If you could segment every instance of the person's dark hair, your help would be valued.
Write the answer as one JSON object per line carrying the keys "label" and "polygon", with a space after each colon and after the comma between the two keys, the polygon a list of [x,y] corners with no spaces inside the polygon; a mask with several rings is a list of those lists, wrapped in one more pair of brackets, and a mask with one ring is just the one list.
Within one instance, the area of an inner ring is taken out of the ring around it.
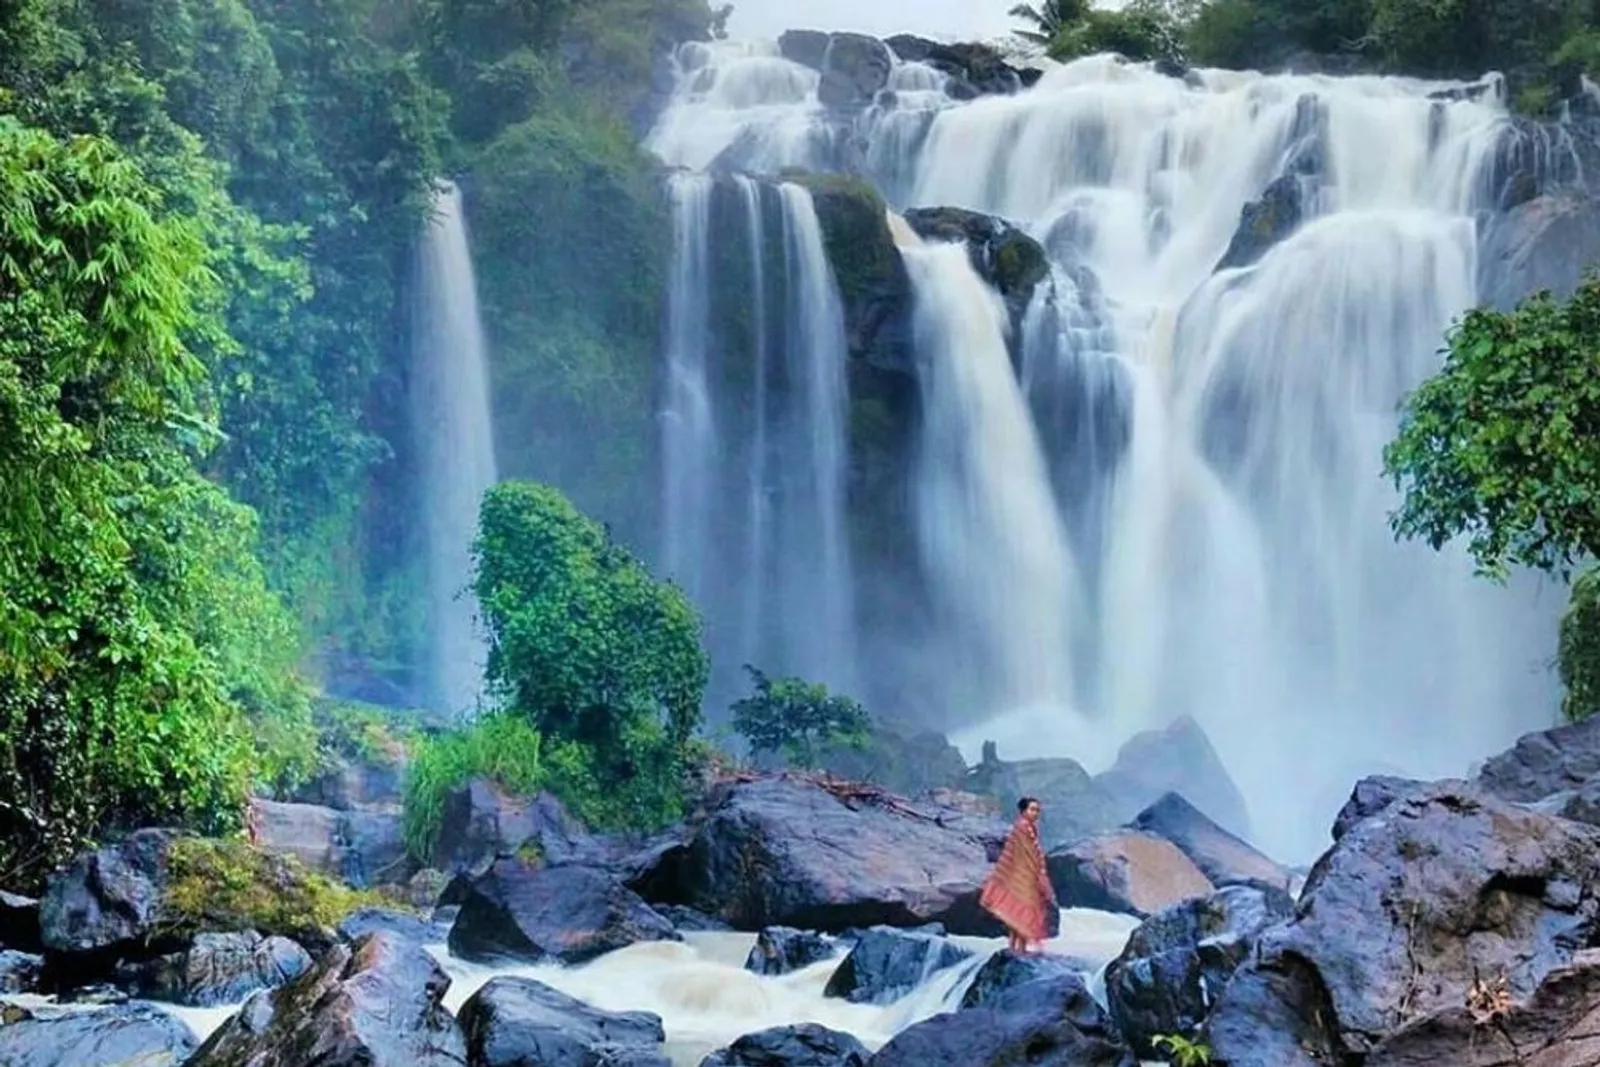
{"label": "person's dark hair", "polygon": [[1025,796],[1020,798],[1017,804],[1017,809],[1019,813],[1025,813],[1031,804],[1038,803],[1037,798],[1029,796]]}

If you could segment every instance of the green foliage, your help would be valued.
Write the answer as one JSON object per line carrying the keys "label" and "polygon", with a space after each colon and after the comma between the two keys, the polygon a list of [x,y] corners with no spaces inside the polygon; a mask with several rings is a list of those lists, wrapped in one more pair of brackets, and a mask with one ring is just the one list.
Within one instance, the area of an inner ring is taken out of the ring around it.
{"label": "green foliage", "polygon": [[772,679],[753,666],[745,665],[754,685],[754,695],[735,702],[731,707],[733,730],[747,740],[754,754],[782,754],[791,767],[816,768],[824,750],[833,747],[865,748],[871,741],[872,722],[864,708],[851,698],[830,693],[825,686],[790,677]]}
{"label": "green foliage", "polygon": [[491,714],[468,726],[425,739],[418,746],[406,773],[404,801],[404,837],[409,854],[423,864],[431,863],[448,793],[476,778],[488,779],[516,795],[531,795],[545,787],[550,776],[544,758],[544,739],[525,718],[509,714]]}
{"label": "green foliage", "polygon": [[653,580],[642,565],[554,488],[508,481],[485,494],[475,547],[475,592],[490,635],[487,679],[508,711],[524,716],[544,737],[581,744],[590,758],[565,770],[574,777],[589,771],[594,790],[579,806],[604,804],[608,790],[620,814],[635,822],[664,822],[677,814],[690,737],[699,723],[708,667],[695,611],[678,588]]}
{"label": "green foliage", "polygon": [[1573,582],[1569,605],[1561,621],[1558,658],[1560,678],[1565,688],[1563,711],[1570,720],[1579,721],[1600,711],[1600,567],[1592,567]]}
{"label": "green foliage", "polygon": [[1541,293],[1509,313],[1474,309],[1450,332],[1445,366],[1408,399],[1398,436],[1385,451],[1385,468],[1405,495],[1391,522],[1399,537],[1420,538],[1436,548],[1463,534],[1480,571],[1499,578],[1514,564],[1566,574],[1577,558],[1600,556],[1600,276],[1590,276],[1564,305]]}
{"label": "green foliage", "polygon": [[1064,32],[1082,20],[1092,10],[1090,0],[1044,0],[1040,5],[1021,3],[1010,9],[1009,15],[1026,23],[1031,27],[1014,31],[1017,37],[1039,44],[1048,45]]}
{"label": "green foliage", "polygon": [[1184,24],[1174,6],[1161,0],[1134,0],[1118,10],[1092,9],[1075,22],[1063,27],[1049,43],[1047,51],[1053,58],[1064,61],[1082,56],[1100,53],[1115,53],[1135,62],[1157,61],[1181,62],[1185,59]]}
{"label": "green foliage", "polygon": [[352,890],[306,868],[293,858],[269,855],[239,841],[181,838],[171,845],[167,855],[168,882],[160,905],[166,924],[174,934],[213,930],[253,930],[263,934],[293,937],[333,928],[348,915],[361,907],[378,906],[394,907],[394,903],[373,893]]}
{"label": "green foliage", "polygon": [[1152,1043],[1158,1049],[1164,1050],[1170,1054],[1169,1062],[1171,1067],[1203,1067],[1213,1061],[1210,1047],[1179,1035],[1161,1035],[1154,1038]]}
{"label": "green foliage", "polygon": [[324,765],[349,760],[380,766],[398,766],[407,762],[423,737],[424,725],[421,715],[355,702],[323,698],[314,703],[313,716]]}
{"label": "green foliage", "polygon": [[[218,435],[196,400],[205,372],[188,345],[224,337],[214,315],[216,283],[194,224],[162,217],[159,194],[130,160],[100,138],[62,141],[0,115],[0,690],[0,737],[0,879],[30,878],[114,822],[177,820],[215,828],[237,823],[246,788],[262,773],[292,777],[310,767],[309,705],[293,672],[297,636],[254,561],[252,516],[194,470],[194,457]],[[246,726],[250,719],[275,724],[262,759]]]}

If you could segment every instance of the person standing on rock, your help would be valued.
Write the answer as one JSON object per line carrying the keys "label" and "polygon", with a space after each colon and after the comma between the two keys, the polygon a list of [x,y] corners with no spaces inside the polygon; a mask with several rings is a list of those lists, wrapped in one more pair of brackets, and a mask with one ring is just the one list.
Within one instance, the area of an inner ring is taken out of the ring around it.
{"label": "person standing on rock", "polygon": [[1018,815],[994,870],[984,884],[980,897],[980,905],[1006,925],[1009,934],[1008,947],[1015,952],[1027,954],[1047,939],[1050,910],[1056,908],[1056,896],[1051,884],[1037,826],[1041,811],[1039,800],[1024,796],[1018,802]]}

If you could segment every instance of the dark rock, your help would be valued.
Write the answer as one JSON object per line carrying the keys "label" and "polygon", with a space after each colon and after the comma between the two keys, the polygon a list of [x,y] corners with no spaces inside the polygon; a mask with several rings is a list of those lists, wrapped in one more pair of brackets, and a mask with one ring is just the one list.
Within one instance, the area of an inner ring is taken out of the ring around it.
{"label": "dark rock", "polygon": [[[850,356],[868,368],[904,379],[906,397],[914,395],[916,358],[912,322],[914,302],[907,270],[889,227],[883,198],[869,182],[848,176],[791,174],[785,176],[809,188],[842,299]],[[884,383],[876,383],[886,398],[898,397]]]}
{"label": "dark rock", "polygon": [[1121,1032],[1141,1057],[1161,1059],[1152,1039],[1167,1034],[1189,1035],[1195,1032],[1263,930],[1293,915],[1286,896],[1273,897],[1254,888],[1227,886],[1209,898],[1184,901],[1148,919],[1134,931],[1121,955],[1106,968],[1106,1000]]}
{"label": "dark rock", "polygon": [[344,813],[340,824],[341,840],[344,849],[343,866],[335,875],[356,888],[377,885],[406,884],[414,869],[405,845],[403,816],[397,811],[352,810]]}
{"label": "dark rock", "polygon": [[1219,826],[1177,793],[1168,793],[1133,819],[1130,825],[1134,829],[1160,837],[1176,845],[1214,885],[1245,884],[1262,884],[1286,891],[1292,882],[1292,875],[1288,870]]}
{"label": "dark rock", "polygon": [[592,1067],[626,1064],[630,1067],[671,1067],[663,1052],[664,1032],[659,1016],[644,1012],[612,1013],[601,1011],[534,980],[512,977],[496,977],[479,989],[462,1005],[458,1017],[466,1039],[469,1062],[475,1067]]}
{"label": "dark rock", "polygon": [[1015,813],[1015,804],[1024,796],[1034,797],[1041,802],[1040,837],[1045,849],[1073,844],[1090,835],[1114,828],[1120,820],[1115,802],[1076,761],[1064,758],[1041,759],[1010,762],[998,759],[992,748],[985,748],[986,758],[968,774],[968,789],[996,798],[1003,812]]}
{"label": "dark rock", "polygon": [[449,925],[429,920],[412,913],[385,908],[370,907],[357,910],[340,922],[337,928],[337,935],[347,942],[353,943],[369,933],[384,931],[402,939],[425,945],[444,943],[448,936]]}
{"label": "dark rock", "polygon": [[1236,973],[1208,1023],[1213,1049],[1222,1061],[1240,1067],[1280,1067],[1310,1060],[1274,1058],[1274,1051],[1287,1053],[1289,1038],[1336,1063],[1364,1055],[1419,1020],[1466,1006],[1484,982],[1500,986],[1514,1003],[1528,998],[1551,972],[1570,962],[1576,950],[1600,940],[1600,901],[1589,888],[1600,883],[1600,831],[1514,805],[1463,783],[1440,783],[1393,803],[1381,816],[1356,823],[1314,867],[1293,921],[1264,931],[1254,956]]}
{"label": "dark rock", "polygon": [[1178,793],[1226,830],[1247,841],[1251,838],[1250,823],[1245,802],[1201,727],[1187,715],[1176,720],[1167,729],[1139,733],[1122,746],[1113,768],[1095,777],[1096,784],[1112,799],[1117,824],[1125,822],[1169,792]]}
{"label": "dark rock", "polygon": [[831,35],[827,32],[811,30],[789,30],[780,35],[778,42],[780,54],[790,61],[820,72],[825,64]]}
{"label": "dark rock", "polygon": [[[1485,303],[1498,310],[1509,310],[1538,291],[1549,290],[1560,300],[1570,296],[1591,264],[1600,258],[1600,199],[1580,192],[1563,192],[1537,196],[1505,212],[1490,217],[1480,235],[1479,287]],[[1515,750],[1500,757],[1498,775],[1536,774],[1535,766],[1518,769],[1518,763],[1525,758],[1537,761],[1548,758],[1548,746],[1534,740],[1518,755]],[[1523,779],[1522,787],[1544,784],[1535,776]],[[1591,739],[1581,747],[1593,757],[1595,746]]]}
{"label": "dark rock", "polygon": [[451,979],[419,945],[379,932],[350,947],[336,945],[322,956],[312,970],[286,986],[255,994],[207,1040],[185,1067],[305,1067],[313,1063],[330,1067],[462,1067],[467,1061],[465,1045],[457,1023],[441,1003]]}
{"label": "dark rock", "polygon": [[1580,722],[1528,734],[1520,738],[1511,749],[1486,761],[1476,779],[1478,785],[1499,797],[1515,802],[1535,802],[1561,792],[1578,789],[1591,780],[1600,779],[1600,716]]}
{"label": "dark rock", "polygon": [[870,1051],[853,1036],[812,1023],[802,1023],[797,1025],[776,1027],[740,1037],[733,1044],[710,1055],[702,1061],[700,1067],[865,1067],[871,1057]]}
{"label": "dark rock", "polygon": [[1595,827],[1600,828],[1600,778],[1594,778],[1578,789],[1552,795],[1532,805],[1535,810]]}
{"label": "dark rock", "polygon": [[[1070,978],[1083,985],[1082,976],[1097,969],[1092,963],[1059,956],[1029,954],[1022,956],[1006,948],[990,956],[978,970],[963,994],[960,1003],[961,1008],[991,1007],[1008,993],[1021,986],[1046,980]],[[1084,997],[1092,999],[1084,986]]]}
{"label": "dark rock", "polygon": [[912,796],[932,790],[958,788],[964,783],[967,767],[959,752],[942,733],[908,724],[898,724],[880,719],[875,719],[868,742],[862,747],[841,746],[825,748],[817,761],[818,768],[844,780],[868,782],[902,795]]}
{"label": "dark rock", "polygon": [[856,33],[835,33],[830,36],[821,71],[822,76],[817,91],[818,100],[824,107],[853,111],[868,107],[886,86],[893,66],[893,56],[885,44],[876,38]]}
{"label": "dark rock", "polygon": [[1358,781],[1349,798],[1336,817],[1332,832],[1333,841],[1339,841],[1356,823],[1388,809],[1394,802],[1429,788],[1429,783],[1391,776],[1369,776]]}
{"label": "dark rock", "polygon": [[786,775],[725,782],[715,788],[705,802],[706,813],[685,849],[652,876],[655,900],[697,907],[747,931],[777,924],[828,932],[873,925],[912,926],[939,920],[956,933],[992,936],[999,926],[977,906],[977,893],[989,870],[990,851],[1004,836],[1007,827],[924,802],[914,803],[866,789],[840,795],[808,777]]}
{"label": "dark rock", "polygon": [[0,946],[27,953],[40,953],[43,949],[40,931],[40,905],[36,899],[0,891]]}
{"label": "dark rock", "polygon": [[681,939],[671,924],[631,891],[601,872],[581,867],[536,868],[515,858],[499,860],[473,884],[450,931],[448,942],[452,954],[468,960],[491,961],[506,959],[533,962],[554,958],[568,964],[580,963],[640,941]]}
{"label": "dark rock", "polygon": [[142,998],[200,1007],[210,1007],[235,1003],[257,990],[279,987],[307,972],[313,964],[310,955],[296,942],[280,937],[263,938],[255,933],[201,933],[182,951],[120,967],[117,983]]}
{"label": "dark rock", "polygon": [[861,933],[849,953],[830,977],[824,991],[826,997],[841,997],[854,1003],[887,1004],[916,989],[934,972],[956,965],[972,955],[970,951],[956,946],[942,936],[898,930],[886,927],[875,927]]}
{"label": "dark rock", "polygon": [[167,851],[177,835],[169,830],[141,830],[121,844],[86,853],[50,878],[39,909],[40,938],[48,953],[92,954],[112,950],[134,943],[145,943],[158,934],[167,877]]}
{"label": "dark rock", "polygon": [[1007,221],[988,215],[953,207],[911,208],[903,214],[907,224],[923,238],[934,241],[965,243],[973,269],[1000,294],[1010,314],[1013,335],[1020,337],[1022,324],[1037,286],[1049,276],[1051,266],[1043,248],[1034,238]]}
{"label": "dark rock", "polygon": [[554,796],[543,792],[533,797],[514,796],[488,780],[476,779],[447,794],[431,865],[451,874],[463,871],[480,873],[499,857],[517,855],[554,866],[593,858],[583,826]]}
{"label": "dark rock", "polygon": [[39,987],[44,960],[41,956],[12,950],[0,950],[0,994],[34,993]]}
{"label": "dark rock", "polygon": [[1146,917],[1184,900],[1211,895],[1214,887],[1194,863],[1173,843],[1149,834],[1132,831],[1117,831],[1098,835],[1070,847],[1049,852],[1047,859],[1051,878],[1061,906],[1095,909]]}
{"label": "dark rock", "polygon": [[1301,225],[1307,215],[1308,180],[1298,175],[1286,174],[1275,178],[1265,189],[1260,198],[1245,205],[1241,210],[1238,226],[1228,248],[1216,266],[1217,271],[1250,266],[1259,261],[1268,250],[1282,241]]}
{"label": "dark rock", "polygon": [[729,932],[733,929],[730,925],[717,918],[688,907],[672,905],[654,905],[654,909],[671,923],[679,932]]}
{"label": "dark rock", "polygon": [[1040,71],[1020,71],[1007,64],[999,52],[990,46],[980,43],[946,44],[907,34],[887,38],[886,43],[902,61],[920,62],[944,72],[951,80],[946,92],[959,100],[987,94],[1012,94],[1037,80]]}
{"label": "dark rock", "polygon": [[188,1025],[163,1011],[147,1005],[124,1005],[91,1011],[17,1011],[15,1020],[0,1019],[0,1063],[7,1067],[176,1067],[187,1062],[197,1043]]}
{"label": "dark rock", "polygon": [[761,931],[744,964],[745,969],[759,975],[780,975],[803,969],[813,964],[833,957],[838,950],[835,940],[825,935],[774,925]]}
{"label": "dark rock", "polygon": [[371,811],[340,811],[309,804],[275,802],[258,798],[251,801],[251,817],[255,845],[268,854],[290,856],[308,868],[360,887],[373,884],[390,883],[402,884],[412,875],[403,840],[403,819],[397,812]]}

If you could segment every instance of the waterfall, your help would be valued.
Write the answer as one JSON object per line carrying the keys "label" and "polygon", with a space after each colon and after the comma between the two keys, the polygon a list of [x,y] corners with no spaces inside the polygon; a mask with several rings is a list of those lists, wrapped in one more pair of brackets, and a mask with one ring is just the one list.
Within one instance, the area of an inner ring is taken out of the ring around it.
{"label": "waterfall", "polygon": [[435,708],[453,714],[465,713],[479,703],[487,647],[475,620],[476,601],[470,594],[471,553],[482,496],[496,481],[486,350],[477,303],[476,287],[461,193],[454,184],[440,186],[420,250],[418,270],[419,296],[415,311],[410,399],[420,467],[428,586],[428,702]]}
{"label": "waterfall", "polygon": [[[1553,715],[1550,660],[1560,599],[1526,573],[1500,588],[1475,577],[1464,551],[1395,543],[1386,518],[1398,501],[1381,468],[1402,399],[1437,367],[1447,325],[1479,299],[1478,221],[1496,207],[1496,157],[1517,136],[1498,93],[1442,93],[1455,85],[1395,78],[1274,75],[1198,70],[1181,79],[1104,55],[1053,68],[1026,92],[951,100],[935,71],[899,62],[875,105],[849,115],[819,105],[816,74],[760,45],[698,44],[681,53],[679,86],[648,143],[669,164],[778,176],[790,168],[866,170],[894,209],[949,206],[993,214],[1024,228],[1045,247],[1053,272],[1035,293],[1018,340],[1022,409],[979,371],[1004,370],[997,312],[956,269],[957,254],[909,247],[902,254],[916,286],[921,415],[916,528],[906,532],[944,609],[931,640],[921,619],[903,621],[904,634],[863,634],[874,647],[913,646],[927,654],[879,668],[926,675],[930,657],[991,676],[976,687],[934,685],[928,715],[1019,753],[1074,755],[1088,764],[1128,735],[1188,713],[1203,725],[1252,807],[1261,844],[1288,856],[1312,853],[1352,776],[1380,771],[1449,776]],[[1034,462],[1009,463],[1017,448],[1042,458],[1056,518],[1040,521]],[[1001,434],[978,410],[1032,422]],[[1085,746],[1086,718],[1110,743]]]}
{"label": "waterfall", "polygon": [[811,195],[800,185],[680,173],[671,180],[675,246],[669,293],[663,419],[664,507],[661,550],[662,570],[684,587],[703,612],[713,664],[712,705],[743,692],[742,663],[776,674],[794,674],[848,691],[855,683],[852,564],[846,526],[847,352],[842,306]]}

